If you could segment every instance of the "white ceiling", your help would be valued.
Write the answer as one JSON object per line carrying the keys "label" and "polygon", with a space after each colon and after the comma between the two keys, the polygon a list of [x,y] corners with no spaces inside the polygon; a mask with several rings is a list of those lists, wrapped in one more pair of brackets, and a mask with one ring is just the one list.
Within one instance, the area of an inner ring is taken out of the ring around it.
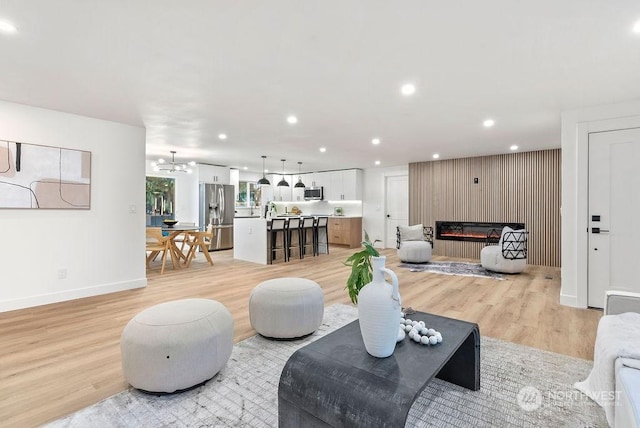
{"label": "white ceiling", "polygon": [[[640,99],[640,37],[631,30],[640,17],[640,0],[437,1],[431,0],[240,0],[0,0],[0,20],[10,20],[19,30],[13,35],[0,34],[0,99],[145,127],[148,157],[169,156],[169,150],[177,150],[177,159],[262,170],[261,155],[267,155],[267,169],[282,171],[281,158],[287,158],[286,171],[297,171],[299,160],[306,171],[354,167],[371,168],[378,159],[383,167],[430,159],[435,151],[444,159],[509,152],[509,145],[516,144],[524,151],[560,147],[560,114],[563,110]],[[408,99],[398,92],[404,82],[415,82],[418,92]],[[285,117],[293,112],[300,120],[296,126],[287,125]],[[482,120],[491,117],[497,122],[492,129],[483,129]],[[216,137],[221,131],[230,136],[223,142]],[[378,147],[370,143],[374,136],[383,140]]]}

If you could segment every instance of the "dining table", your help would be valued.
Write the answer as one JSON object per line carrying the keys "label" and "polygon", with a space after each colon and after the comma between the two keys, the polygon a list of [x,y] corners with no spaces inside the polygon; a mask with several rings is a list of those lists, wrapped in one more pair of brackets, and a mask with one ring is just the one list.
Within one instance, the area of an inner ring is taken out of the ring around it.
{"label": "dining table", "polygon": [[201,227],[188,225],[181,226],[177,224],[173,226],[163,226],[162,229],[163,234],[170,240],[170,248],[172,260],[177,261],[178,268],[182,268],[181,263],[184,263],[188,267],[190,261],[187,254],[183,252],[182,248],[178,247],[178,243],[183,241],[176,241],[176,238],[183,234],[185,241],[189,239],[189,233],[192,232],[199,231]]}

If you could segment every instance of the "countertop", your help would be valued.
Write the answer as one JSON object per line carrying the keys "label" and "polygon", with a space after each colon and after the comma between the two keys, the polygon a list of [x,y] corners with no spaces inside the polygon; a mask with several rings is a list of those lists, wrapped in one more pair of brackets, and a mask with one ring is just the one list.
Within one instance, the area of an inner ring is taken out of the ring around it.
{"label": "countertop", "polygon": [[[340,218],[360,218],[363,216],[340,216],[320,214],[306,214],[294,215],[288,214],[284,214],[282,215],[278,215],[274,218],[290,218],[310,216],[311,217],[319,217]],[[262,218],[259,216],[235,216],[234,218],[242,219],[249,218]]]}

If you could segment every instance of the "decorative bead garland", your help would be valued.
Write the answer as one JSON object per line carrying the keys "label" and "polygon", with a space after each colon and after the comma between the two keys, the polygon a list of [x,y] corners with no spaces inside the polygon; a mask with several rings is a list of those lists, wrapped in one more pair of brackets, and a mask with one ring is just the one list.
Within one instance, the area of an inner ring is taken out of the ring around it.
{"label": "decorative bead garland", "polygon": [[409,338],[415,342],[425,345],[436,345],[442,342],[443,340],[441,333],[431,328],[427,328],[424,321],[414,321],[405,317],[405,313],[401,312],[400,327],[398,341],[401,341],[404,337],[405,332],[409,337]]}

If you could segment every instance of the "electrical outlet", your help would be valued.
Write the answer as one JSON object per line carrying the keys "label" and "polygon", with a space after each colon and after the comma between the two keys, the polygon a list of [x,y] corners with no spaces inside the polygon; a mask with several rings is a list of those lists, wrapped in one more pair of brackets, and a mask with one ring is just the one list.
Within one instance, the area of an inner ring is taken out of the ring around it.
{"label": "electrical outlet", "polygon": [[252,229],[251,226],[248,230],[248,234],[252,234]]}
{"label": "electrical outlet", "polygon": [[67,277],[67,269],[59,269],[58,272],[58,279],[66,279]]}
{"label": "electrical outlet", "polygon": [[137,213],[137,209],[136,205],[129,205],[129,213],[133,214]]}

